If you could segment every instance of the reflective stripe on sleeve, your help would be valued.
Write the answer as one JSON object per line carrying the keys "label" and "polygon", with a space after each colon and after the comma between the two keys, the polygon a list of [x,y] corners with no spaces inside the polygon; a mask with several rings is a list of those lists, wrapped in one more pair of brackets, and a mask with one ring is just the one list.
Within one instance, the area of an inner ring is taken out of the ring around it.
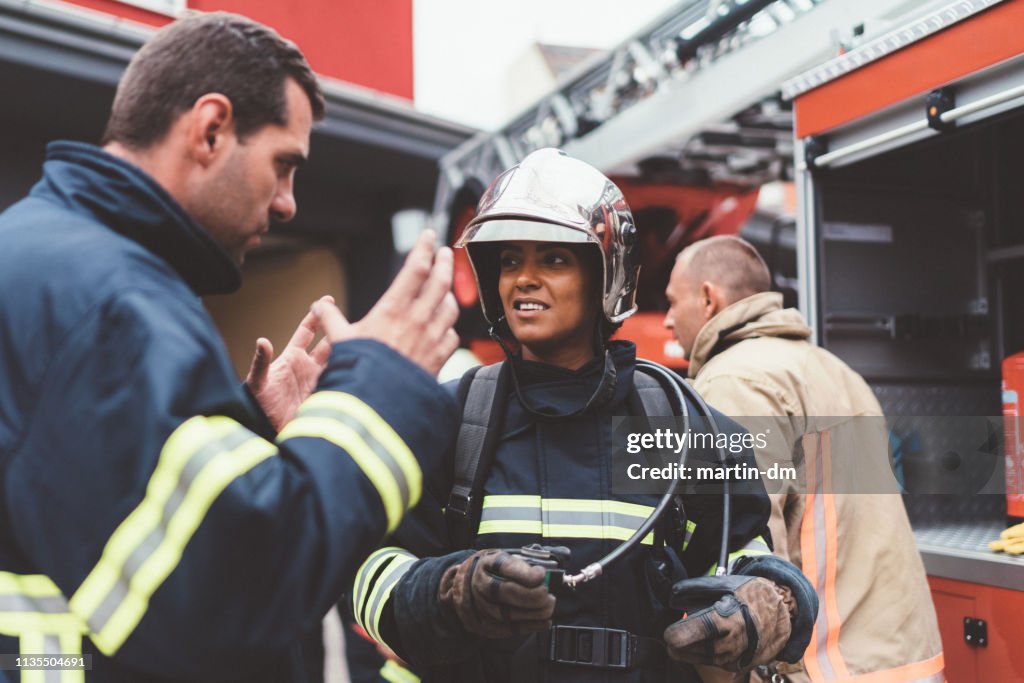
{"label": "reflective stripe on sleeve", "polygon": [[392,660],[388,660],[382,667],[379,672],[381,678],[389,683],[420,683],[420,678],[411,671]]}
{"label": "reflective stripe on sleeve", "polygon": [[373,553],[357,571],[352,601],[353,610],[357,623],[376,641],[383,642],[379,632],[380,620],[386,603],[399,579],[403,576],[417,559],[414,555],[403,549],[395,547],[388,547]]}
{"label": "reflective stripe on sleeve", "polygon": [[696,523],[691,520],[686,520],[686,529],[682,549],[684,552],[687,548],[697,527]]}
{"label": "reflective stripe on sleeve", "polygon": [[231,482],[277,452],[277,448],[227,417],[194,417],[179,426],[166,441],[142,501],[126,518],[110,537],[99,561],[70,600],[71,610],[85,619],[92,633],[91,638],[99,650],[109,657],[115,654],[144,616],[152,595],[179,563],[184,550],[215,500]]}
{"label": "reflective stripe on sleeve", "polygon": [[[751,540],[741,548],[729,554],[727,560],[728,565],[727,569],[730,574],[735,563],[741,557],[771,554],[771,551],[766,541],[761,535]],[[706,574],[710,576],[714,575],[718,567],[718,562],[715,562]]]}
{"label": "reflective stripe on sleeve", "polygon": [[[0,633],[19,639],[19,654],[52,656],[69,655],[81,655],[82,637],[88,629],[85,623],[70,611],[67,602],[58,587],[46,575],[21,575],[0,571]],[[80,669],[58,670],[22,670],[21,683],[84,683],[84,671]]]}
{"label": "reflective stripe on sleeve", "polygon": [[339,392],[322,391],[314,394],[300,407],[298,416],[285,427],[279,436],[279,441],[303,437],[325,439],[345,450],[371,482],[381,499],[386,515],[388,533],[395,529],[406,511],[412,508],[419,500],[422,489],[422,472],[412,452],[397,433],[368,405],[354,396]]}
{"label": "reflective stripe on sleeve", "polygon": [[[649,506],[610,500],[566,499],[543,499],[539,496],[511,495],[491,495],[484,498],[478,535],[504,533],[536,535],[548,538],[560,538],[626,540],[640,527],[654,509]],[[653,543],[653,534],[648,534],[642,542],[649,545]]]}

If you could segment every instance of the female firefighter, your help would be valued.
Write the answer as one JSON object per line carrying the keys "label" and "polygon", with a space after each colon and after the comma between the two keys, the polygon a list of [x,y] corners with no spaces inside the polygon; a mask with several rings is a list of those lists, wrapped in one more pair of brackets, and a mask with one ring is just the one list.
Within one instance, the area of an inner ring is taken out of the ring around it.
{"label": "female firefighter", "polygon": [[[656,494],[616,494],[613,482],[612,415],[669,415],[665,390],[638,372],[633,343],[609,340],[621,322],[635,311],[635,226],[620,190],[597,170],[554,149],[537,151],[493,181],[457,246],[466,246],[477,281],[484,315],[508,355],[506,362],[472,371],[451,386],[463,406],[463,422],[449,467],[428,479],[423,501],[395,535],[395,546],[380,549],[361,568],[351,597],[355,616],[368,633],[389,646],[427,681],[698,681],[690,664],[709,664],[742,671],[779,657],[796,662],[807,643],[816,606],[809,585],[794,567],[772,557],[762,537],[769,511],[763,490],[733,497],[729,543],[731,576],[715,576],[722,535],[722,496],[683,495],[651,534],[598,577],[571,590],[549,591],[547,571],[527,559],[584,568],[607,554],[641,526],[661,497]],[[694,619],[668,605],[672,583],[698,576],[713,596]],[[718,413],[717,423],[740,429]],[[538,545],[565,547],[545,552]]]}

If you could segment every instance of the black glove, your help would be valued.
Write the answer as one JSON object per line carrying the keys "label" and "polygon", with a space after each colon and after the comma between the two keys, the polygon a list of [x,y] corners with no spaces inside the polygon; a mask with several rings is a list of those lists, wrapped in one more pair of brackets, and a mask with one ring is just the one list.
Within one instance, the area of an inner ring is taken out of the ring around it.
{"label": "black glove", "polygon": [[705,577],[680,581],[673,588],[672,606],[686,611],[684,618],[666,628],[664,638],[669,656],[676,661],[692,664],[712,665],[732,671],[745,671],[774,660],[790,638],[792,619],[797,609],[790,590],[765,578],[733,575],[718,577]]}
{"label": "black glove", "polygon": [[466,630],[489,639],[504,638],[550,628],[556,600],[544,584],[545,570],[501,550],[491,549],[476,552],[458,565],[451,566],[443,573],[438,592],[439,601],[451,606]]}

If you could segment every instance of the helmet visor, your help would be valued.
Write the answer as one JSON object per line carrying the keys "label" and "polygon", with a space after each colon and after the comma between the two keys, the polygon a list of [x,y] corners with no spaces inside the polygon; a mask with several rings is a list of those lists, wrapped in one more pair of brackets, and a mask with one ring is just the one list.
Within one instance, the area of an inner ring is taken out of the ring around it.
{"label": "helmet visor", "polygon": [[469,227],[456,244],[457,249],[471,243],[490,242],[526,241],[572,243],[596,242],[588,233],[582,230],[552,223],[517,219],[496,219],[486,221]]}

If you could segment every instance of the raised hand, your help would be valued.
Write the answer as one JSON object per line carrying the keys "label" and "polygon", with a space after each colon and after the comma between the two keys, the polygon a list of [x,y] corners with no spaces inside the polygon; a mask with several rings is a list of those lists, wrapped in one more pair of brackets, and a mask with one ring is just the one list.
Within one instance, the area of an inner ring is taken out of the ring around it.
{"label": "raised hand", "polygon": [[368,338],[386,343],[434,376],[458,346],[458,337],[452,328],[458,317],[458,306],[451,291],[453,259],[451,250],[445,247],[434,253],[435,234],[426,230],[417,241],[391,286],[364,318],[355,323],[348,323],[335,306],[321,301],[315,304],[313,312],[331,343],[358,338]]}
{"label": "raised hand", "polygon": [[[293,418],[302,402],[312,393],[330,352],[330,340],[326,337],[309,350],[319,328],[318,317],[311,311],[303,318],[292,337],[278,358],[273,360],[274,350],[270,340],[259,338],[246,382],[275,428],[279,430]],[[315,303],[335,308],[333,297],[325,296]]]}

